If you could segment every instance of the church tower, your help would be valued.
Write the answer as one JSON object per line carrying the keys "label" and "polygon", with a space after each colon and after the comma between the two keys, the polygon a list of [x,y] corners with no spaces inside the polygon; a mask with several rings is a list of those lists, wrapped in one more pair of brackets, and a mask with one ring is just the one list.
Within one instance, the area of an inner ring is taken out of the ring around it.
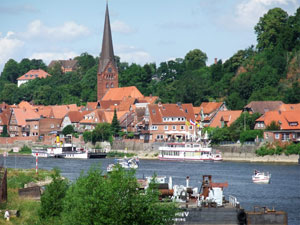
{"label": "church tower", "polygon": [[108,90],[111,88],[118,88],[118,71],[114,58],[114,53],[113,48],[111,31],[110,24],[108,8],[108,4],[107,3],[106,8],[105,19],[103,37],[101,54],[99,60],[99,64],[97,74],[97,100],[100,101]]}

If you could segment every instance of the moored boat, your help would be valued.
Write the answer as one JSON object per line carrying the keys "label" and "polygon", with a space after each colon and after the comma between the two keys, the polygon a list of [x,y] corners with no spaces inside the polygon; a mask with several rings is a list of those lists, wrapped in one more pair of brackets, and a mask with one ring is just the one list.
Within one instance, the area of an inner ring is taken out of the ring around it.
{"label": "moored boat", "polygon": [[130,159],[124,158],[120,159],[116,159],[114,164],[109,164],[107,167],[107,172],[112,172],[112,170],[116,167],[114,166],[118,165],[123,168],[126,169],[137,169],[139,166],[139,159],[136,157],[132,157],[134,158],[128,158]]}
{"label": "moored boat", "polygon": [[214,154],[211,147],[207,144],[203,142],[171,142],[173,143],[168,143],[164,146],[159,147],[159,156],[158,156],[160,160],[167,160],[188,161],[222,161],[222,156],[220,152],[218,152]]}

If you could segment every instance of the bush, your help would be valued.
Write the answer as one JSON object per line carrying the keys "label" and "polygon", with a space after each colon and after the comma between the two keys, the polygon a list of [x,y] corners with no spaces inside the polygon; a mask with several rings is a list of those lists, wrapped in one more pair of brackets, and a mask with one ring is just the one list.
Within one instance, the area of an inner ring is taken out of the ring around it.
{"label": "bush", "polygon": [[126,171],[119,167],[111,173],[104,177],[100,168],[92,167],[86,174],[82,173],[80,177],[71,186],[68,190],[64,202],[64,206],[62,216],[62,224],[68,225],[91,224],[107,224],[114,225],[137,224],[143,224],[147,225],[162,224],[168,225],[174,223],[173,219],[178,210],[173,203],[160,203],[159,198],[159,192],[156,187],[149,187],[148,191],[143,192],[139,189],[139,185],[136,179],[134,170]]}
{"label": "bush", "polygon": [[25,145],[20,149],[19,153],[30,154],[32,153],[31,147],[30,149],[29,147]]}
{"label": "bush", "polygon": [[242,131],[240,135],[240,139],[241,143],[243,143],[247,141],[255,141],[255,140],[257,137],[262,138],[263,136],[263,130],[245,130],[247,131]]}
{"label": "bush", "polygon": [[73,126],[71,125],[67,125],[67,126],[63,128],[62,133],[64,136],[68,135],[69,134],[73,134],[75,131]]}
{"label": "bush", "polygon": [[63,208],[63,200],[66,194],[67,188],[68,190],[68,185],[67,181],[63,179],[60,175],[60,171],[58,169],[54,169],[54,174],[50,177],[52,177],[52,182],[47,186],[45,191],[41,197],[41,206],[39,214],[41,220],[60,216],[60,214]]}
{"label": "bush", "polygon": [[273,154],[280,155],[284,153],[286,155],[296,154],[300,155],[300,144],[289,144],[291,145],[284,146],[282,147],[278,145],[276,146],[264,146],[256,150],[256,154],[260,156],[271,155],[275,155]]}
{"label": "bush", "polygon": [[84,131],[83,134],[83,138],[85,143],[93,141],[92,140],[92,132],[88,131]]}
{"label": "bush", "polygon": [[135,154],[133,153],[126,153],[120,152],[112,151],[107,153],[107,157],[115,158],[114,157],[120,158],[125,157],[125,156],[130,158],[131,157],[135,156]]}

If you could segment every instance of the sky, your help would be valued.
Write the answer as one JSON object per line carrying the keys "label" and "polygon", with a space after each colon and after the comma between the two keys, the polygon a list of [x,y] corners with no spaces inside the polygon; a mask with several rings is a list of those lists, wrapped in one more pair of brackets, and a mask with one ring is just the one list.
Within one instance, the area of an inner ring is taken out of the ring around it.
{"label": "sky", "polygon": [[[143,65],[151,62],[159,63],[177,58],[183,58],[190,50],[199,49],[207,54],[208,58],[207,65],[213,64],[215,58],[225,61],[239,50],[244,49],[256,44],[256,38],[254,27],[262,16],[271,8],[280,7],[290,15],[294,15],[300,4],[300,0],[125,0],[108,0],[114,50],[115,55],[121,56],[121,61]],[[48,65],[51,60],[74,58],[82,53],[86,52],[94,56],[99,56],[101,49],[106,0],[0,0],[0,73],[5,64],[11,58],[19,62],[24,58],[34,59],[41,59]]]}

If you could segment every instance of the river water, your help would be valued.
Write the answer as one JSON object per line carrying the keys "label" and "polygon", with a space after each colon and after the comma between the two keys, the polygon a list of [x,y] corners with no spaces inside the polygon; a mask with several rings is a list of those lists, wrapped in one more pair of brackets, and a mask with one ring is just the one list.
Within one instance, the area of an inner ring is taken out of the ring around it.
{"label": "river water", "polygon": [[[202,179],[202,175],[212,175],[213,182],[228,182],[228,188],[224,188],[224,195],[228,200],[228,195],[232,195],[236,197],[244,209],[248,210],[252,210],[254,206],[266,206],[271,209],[287,211],[288,215],[288,221],[290,225],[300,225],[300,165],[282,164],[223,162],[177,162],[153,160],[140,160],[140,166],[137,170],[136,175],[138,179],[147,176],[151,176],[155,173],[159,176],[172,176],[173,180],[173,185],[185,185],[186,177],[190,176],[190,186],[195,187],[200,187],[200,182]],[[55,167],[60,169],[62,175],[73,181],[77,179],[82,171],[86,172],[92,165],[99,164],[105,172],[108,164],[113,163],[115,159],[70,159],[38,158],[38,168],[50,170]],[[36,160],[33,156],[9,156],[5,158],[0,157],[0,164],[4,164],[9,168],[35,168]],[[255,169],[272,173],[271,184],[256,184],[252,183],[251,177]]]}

